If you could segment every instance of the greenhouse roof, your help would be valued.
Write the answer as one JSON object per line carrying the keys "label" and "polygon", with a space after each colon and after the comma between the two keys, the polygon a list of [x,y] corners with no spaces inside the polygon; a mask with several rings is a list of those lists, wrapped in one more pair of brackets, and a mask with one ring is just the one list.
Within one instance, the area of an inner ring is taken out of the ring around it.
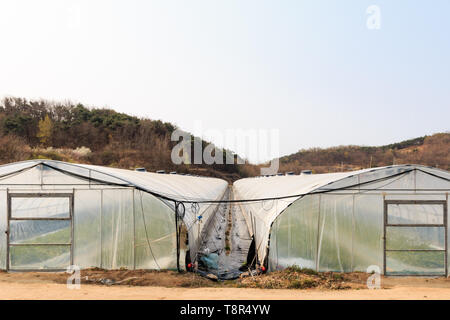
{"label": "greenhouse roof", "polygon": [[[30,160],[0,166],[0,185],[4,185],[11,184],[14,178],[14,185],[21,184],[25,185],[42,184],[47,184],[68,185],[75,184],[81,180],[91,184],[104,184],[129,187],[134,187],[160,197],[167,200],[187,201],[191,200],[204,199],[217,200],[222,194],[227,185],[226,181],[221,179],[208,177],[192,176],[173,174],[160,174],[149,172],[142,172],[130,170],[83,164],[75,164],[52,160]],[[43,172],[47,169],[55,169],[47,171],[54,171],[60,173],[58,175],[47,173],[41,178],[37,178],[38,172]],[[33,176],[37,179],[30,179],[32,169],[36,171]],[[23,176],[18,174],[28,172],[28,175]]]}
{"label": "greenhouse roof", "polygon": [[248,178],[238,180],[233,184],[238,193],[240,199],[250,200],[255,199],[278,198],[286,198],[292,202],[299,198],[303,195],[311,193],[320,193],[342,189],[348,189],[352,187],[358,187],[391,178],[415,170],[434,176],[441,178],[445,181],[449,181],[450,177],[450,173],[444,170],[418,165],[395,165],[391,166],[381,167],[348,172],[343,172],[320,174],[312,174],[290,175]]}

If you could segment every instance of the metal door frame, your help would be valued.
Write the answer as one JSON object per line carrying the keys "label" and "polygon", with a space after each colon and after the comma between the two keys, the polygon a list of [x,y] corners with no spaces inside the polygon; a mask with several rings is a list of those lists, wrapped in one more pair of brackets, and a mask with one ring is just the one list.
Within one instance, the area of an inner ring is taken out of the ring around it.
{"label": "metal door frame", "polygon": [[[6,235],[7,233],[6,271],[29,272],[52,272],[65,271],[65,269],[14,269],[10,268],[10,247],[15,246],[53,246],[57,245],[62,246],[70,246],[69,255],[70,253],[70,265],[73,265],[73,252],[74,248],[73,243],[74,228],[73,219],[74,197],[73,193],[44,193],[40,192],[32,193],[11,193],[7,192],[7,228]],[[70,221],[70,243],[48,243],[38,244],[34,243],[26,244],[10,244],[10,221],[33,221],[31,220],[46,221]],[[69,216],[65,218],[49,218],[51,217],[38,218],[12,217],[11,212],[11,198],[69,198]]]}
{"label": "metal door frame", "polygon": [[[445,269],[444,274],[446,278],[448,275],[448,266],[447,262],[448,258],[448,240],[447,217],[448,213],[447,208],[447,201],[443,200],[384,200],[384,219],[383,250],[383,274],[386,276],[393,275],[386,272],[386,251],[393,251],[412,252],[416,251],[427,252],[445,252],[444,259]],[[387,227],[444,227],[445,241],[444,250],[422,249],[406,249],[400,250],[386,249],[386,233]],[[388,224],[388,204],[426,204],[430,205],[434,204],[443,205],[443,224]],[[396,274],[392,276],[437,276],[439,275],[433,274]]]}

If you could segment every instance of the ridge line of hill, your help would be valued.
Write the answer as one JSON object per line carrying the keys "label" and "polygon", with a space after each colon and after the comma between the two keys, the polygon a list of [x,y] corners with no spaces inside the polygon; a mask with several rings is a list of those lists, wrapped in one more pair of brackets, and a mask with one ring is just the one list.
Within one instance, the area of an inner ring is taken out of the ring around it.
{"label": "ridge line of hill", "polygon": [[[178,128],[171,123],[132,116],[105,108],[91,108],[79,103],[63,102],[53,102],[45,100],[30,100],[14,97],[4,97],[0,103],[0,164],[32,159],[44,158],[69,162],[77,162],[130,169],[143,167],[150,171],[162,170],[216,177],[232,182],[242,177],[259,176],[262,165],[254,165],[247,162],[243,165],[233,164],[196,165],[190,164],[174,165],[171,160],[171,151],[178,142],[171,141],[171,133]],[[450,132],[443,132],[377,147],[371,146],[340,146],[328,148],[317,148],[303,149],[296,153],[280,157],[280,172],[290,172],[299,173],[303,170],[311,170],[315,173],[346,171],[396,164],[415,163],[450,170]],[[238,157],[231,150],[222,150],[225,157]],[[202,140],[202,147],[204,148],[210,143]]]}

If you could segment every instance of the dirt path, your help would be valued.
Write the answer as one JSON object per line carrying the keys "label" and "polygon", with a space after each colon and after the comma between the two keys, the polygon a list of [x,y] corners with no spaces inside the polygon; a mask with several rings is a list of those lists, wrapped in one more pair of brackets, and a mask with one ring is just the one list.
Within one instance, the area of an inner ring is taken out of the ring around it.
{"label": "dirt path", "polygon": [[240,299],[260,300],[271,299],[280,299],[284,300],[297,299],[303,300],[312,299],[409,299],[450,299],[450,288],[401,287],[401,286],[390,289],[374,290],[365,289],[361,290],[329,291],[305,290],[281,290],[259,289],[229,288],[196,288],[192,289],[184,288],[147,287],[107,286],[87,285],[83,284],[79,290],[69,290],[64,284],[46,283],[8,283],[0,282],[0,299],[120,299],[182,300],[186,299],[197,300],[215,299],[219,300]]}
{"label": "dirt path", "polygon": [[[268,289],[204,287],[196,288],[168,287],[151,285],[147,286],[137,286],[115,285],[111,286],[82,283],[80,289],[68,289],[65,283],[68,274],[38,274],[34,273],[14,274],[0,273],[0,299],[168,299],[181,300],[185,299],[200,300],[215,299],[219,300],[242,299],[258,300],[275,299],[297,299],[301,300],[312,299],[433,299],[450,299],[450,280],[445,278],[388,278],[382,279],[382,286],[387,289],[372,290],[366,289],[333,290],[313,289],[298,290],[292,289]],[[169,273],[165,276],[172,284],[174,277]],[[164,280],[164,274],[157,274],[160,281]]]}

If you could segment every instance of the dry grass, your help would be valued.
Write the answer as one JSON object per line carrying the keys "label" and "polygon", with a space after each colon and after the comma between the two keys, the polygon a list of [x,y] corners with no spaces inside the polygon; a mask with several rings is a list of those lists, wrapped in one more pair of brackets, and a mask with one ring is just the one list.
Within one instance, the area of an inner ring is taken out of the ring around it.
{"label": "dry grass", "polygon": [[141,286],[181,287],[186,288],[211,287],[215,285],[215,283],[196,274],[192,273],[179,273],[175,271],[166,270],[162,271],[138,270],[112,270],[90,269],[81,272],[82,274],[82,282],[87,283],[95,284]]}
{"label": "dry grass", "polygon": [[[173,288],[175,287],[184,288],[194,288],[211,287],[222,288],[226,287],[233,288],[289,289],[321,289],[338,290],[363,288],[368,275],[363,273],[351,273],[345,274],[329,272],[319,273],[309,269],[301,269],[294,266],[281,271],[277,271],[265,274],[231,280],[215,282],[200,276],[194,273],[179,273],[175,271],[122,270],[104,270],[96,268],[81,271],[81,283],[99,285],[153,286]],[[42,280],[49,280],[58,283],[66,283],[68,274],[64,273],[24,273],[20,277],[27,280],[38,278]],[[17,278],[18,274],[13,276]]]}
{"label": "dry grass", "polygon": [[253,277],[249,277],[238,280],[238,287],[269,289],[305,289],[316,288],[338,290],[356,288],[354,287],[364,283],[359,274],[356,278],[355,274],[345,274],[329,272],[319,273],[310,269],[303,269],[293,266],[280,271],[277,271]]}

